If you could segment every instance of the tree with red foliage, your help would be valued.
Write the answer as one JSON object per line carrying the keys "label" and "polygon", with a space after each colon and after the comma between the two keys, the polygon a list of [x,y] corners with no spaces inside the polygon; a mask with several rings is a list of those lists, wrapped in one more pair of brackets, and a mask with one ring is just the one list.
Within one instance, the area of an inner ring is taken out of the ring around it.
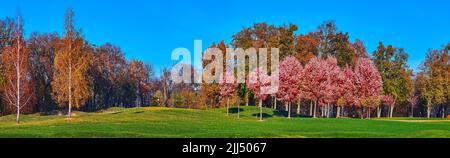
{"label": "tree with red foliage", "polygon": [[[344,83],[343,81],[343,86],[342,101],[344,102],[342,105],[342,107],[338,107],[338,110],[339,111],[340,111],[339,109],[342,109],[342,114],[343,114],[345,108],[344,105],[350,106],[355,105],[357,100],[356,93],[357,90],[354,83],[355,83],[355,77],[354,73],[351,69],[347,68],[344,68],[342,72]],[[339,118],[341,113],[340,114],[338,111],[338,116]]]}
{"label": "tree with red foliage", "polygon": [[288,118],[292,117],[291,116],[291,103],[296,100],[298,99],[299,101],[298,105],[300,108],[301,95],[303,87],[302,86],[302,81],[303,75],[302,71],[303,69],[301,65],[297,60],[295,57],[289,56],[291,57],[286,57],[280,64],[279,71],[280,69],[280,84],[278,93],[278,98],[285,103],[285,105],[289,108],[287,109],[288,113]]}
{"label": "tree with red foliage", "polygon": [[303,71],[304,77],[304,81],[305,81],[303,85],[305,97],[313,101],[314,105],[310,112],[315,119],[316,117],[316,111],[318,102],[322,99],[322,90],[325,89],[324,84],[320,84],[324,82],[328,79],[324,76],[324,73],[323,60],[319,58],[315,57],[310,60],[310,62],[304,67]]}
{"label": "tree with red foliage", "polygon": [[323,101],[326,103],[325,108],[325,113],[326,117],[330,118],[330,114],[331,104],[337,103],[337,100],[341,97],[343,93],[344,81],[344,77],[339,66],[338,67],[336,58],[330,56],[325,61],[324,59],[323,64],[321,64],[323,75],[326,79],[325,81],[321,83],[323,85],[319,87],[324,87],[324,89],[322,89]]}
{"label": "tree with red foliage", "polygon": [[256,69],[249,73],[246,83],[248,87],[253,93],[255,98],[259,100],[260,116],[260,120],[262,120],[262,102],[268,98],[269,94],[267,94],[266,90],[268,90],[264,87],[267,87],[271,85],[271,81],[270,78],[265,71],[261,68],[256,68]]}
{"label": "tree with red foliage", "polygon": [[383,102],[385,105],[390,107],[389,113],[389,117],[392,118],[393,116],[392,117],[393,113],[393,109],[395,105],[396,102],[393,96],[389,94],[390,95],[385,95],[383,98]]}
{"label": "tree with red foliage", "polygon": [[[357,91],[358,104],[362,109],[364,112],[364,103],[375,103],[373,102],[367,102],[372,98],[379,97],[382,89],[382,79],[379,72],[378,71],[371,60],[367,58],[360,58],[358,63],[355,68],[355,87]],[[372,107],[376,105],[366,104],[367,107],[368,105],[368,112],[370,112],[370,107]],[[363,115],[362,113],[361,116]]]}
{"label": "tree with red foliage", "polygon": [[[232,73],[227,73],[223,75],[222,75],[219,82],[220,86],[220,95],[222,99],[227,99],[226,109],[227,111],[227,117],[229,114],[229,102],[230,98],[234,93],[237,87],[237,84],[236,79]],[[238,119],[239,117],[239,106],[238,108]]]}

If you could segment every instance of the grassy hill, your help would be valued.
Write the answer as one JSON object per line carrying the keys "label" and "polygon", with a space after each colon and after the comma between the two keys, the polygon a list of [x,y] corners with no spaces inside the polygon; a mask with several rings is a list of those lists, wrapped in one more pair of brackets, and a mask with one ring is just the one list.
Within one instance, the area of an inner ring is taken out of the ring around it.
{"label": "grassy hill", "polygon": [[225,117],[225,111],[221,109],[209,110],[195,110],[152,107],[150,108],[135,108],[129,109],[113,108],[97,113],[87,113],[77,112],[72,119],[68,119],[64,116],[41,116],[37,114],[31,115],[23,115],[21,125],[15,125],[15,116],[8,116],[0,117],[0,137],[74,137],[78,138],[105,137],[139,137],[152,138],[156,137],[185,138],[219,138],[223,137],[266,138],[293,137],[297,138],[348,137],[356,138],[363,137],[378,138],[383,137],[441,137],[450,138],[450,120],[432,119],[413,119],[405,118],[364,120],[356,119],[337,119],[287,118],[275,115],[277,113],[269,109],[263,109],[266,117],[264,121],[259,121],[255,116],[259,110],[254,107],[243,107],[240,120],[235,113]]}

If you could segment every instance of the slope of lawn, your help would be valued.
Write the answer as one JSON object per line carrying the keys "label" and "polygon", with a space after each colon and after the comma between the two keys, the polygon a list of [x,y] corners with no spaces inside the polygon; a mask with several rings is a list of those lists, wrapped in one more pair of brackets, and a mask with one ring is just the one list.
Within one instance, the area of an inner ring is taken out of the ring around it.
{"label": "slope of lawn", "polygon": [[371,138],[422,137],[440,137],[450,138],[450,120],[434,119],[429,122],[424,119],[416,119],[425,121],[414,122],[407,118],[362,120],[358,119],[328,119],[294,118],[288,119],[282,116],[278,116],[276,111],[269,109],[264,109],[265,121],[259,121],[255,116],[259,110],[254,107],[241,107],[241,118],[237,119],[236,109],[231,109],[231,116],[225,116],[225,110],[221,109],[209,110],[197,110],[151,107],[149,108],[135,108],[129,109],[113,108],[97,113],[85,113],[77,112],[72,119],[68,119],[64,116],[41,116],[37,114],[31,115],[22,115],[22,121],[20,125],[14,124],[15,116],[6,116],[0,117],[0,137],[4,138],[15,137],[54,137],[58,138],[63,137],[89,138],[94,137],[138,137],[153,138],[157,137],[184,138],[220,138],[224,137],[267,138],[293,137],[298,138],[345,138],[350,137],[354,138],[367,137]]}

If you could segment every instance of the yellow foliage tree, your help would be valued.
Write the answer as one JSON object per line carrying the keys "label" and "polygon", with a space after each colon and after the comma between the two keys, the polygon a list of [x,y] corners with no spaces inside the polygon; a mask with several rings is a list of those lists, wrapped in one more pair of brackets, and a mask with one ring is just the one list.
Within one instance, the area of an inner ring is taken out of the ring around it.
{"label": "yellow foliage tree", "polygon": [[52,82],[52,86],[54,94],[53,96],[60,106],[68,105],[68,116],[71,117],[71,112],[72,108],[79,108],[89,99],[92,93],[91,92],[87,71],[89,67],[89,63],[92,52],[92,50],[85,46],[85,41],[80,37],[79,32],[74,29],[73,22],[73,10],[68,9],[65,16],[65,35],[59,43],[54,61],[55,72],[54,77],[54,81]]}

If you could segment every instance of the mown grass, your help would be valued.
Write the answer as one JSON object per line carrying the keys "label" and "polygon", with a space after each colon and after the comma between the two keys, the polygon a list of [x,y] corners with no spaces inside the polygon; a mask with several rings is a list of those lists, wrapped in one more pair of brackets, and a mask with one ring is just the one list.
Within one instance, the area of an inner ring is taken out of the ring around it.
{"label": "mown grass", "polygon": [[[118,137],[135,138],[240,138],[362,138],[450,138],[450,121],[434,118],[432,122],[406,122],[401,120],[415,120],[410,118],[376,119],[371,120],[351,119],[329,119],[295,118],[288,119],[282,116],[277,116],[275,111],[268,109],[264,109],[265,116],[264,121],[258,121],[256,115],[259,111],[254,107],[242,107],[240,120],[235,112],[225,117],[225,109],[204,110],[177,109],[153,107],[151,108],[135,108],[129,109],[113,108],[97,113],[87,113],[77,112],[73,119],[68,119],[64,116],[41,116],[37,114],[31,115],[23,115],[19,126],[14,122],[15,116],[8,116],[0,117],[0,137],[13,138],[22,137],[31,138],[35,137],[48,138],[114,138]],[[428,120],[422,118],[416,120]]]}

